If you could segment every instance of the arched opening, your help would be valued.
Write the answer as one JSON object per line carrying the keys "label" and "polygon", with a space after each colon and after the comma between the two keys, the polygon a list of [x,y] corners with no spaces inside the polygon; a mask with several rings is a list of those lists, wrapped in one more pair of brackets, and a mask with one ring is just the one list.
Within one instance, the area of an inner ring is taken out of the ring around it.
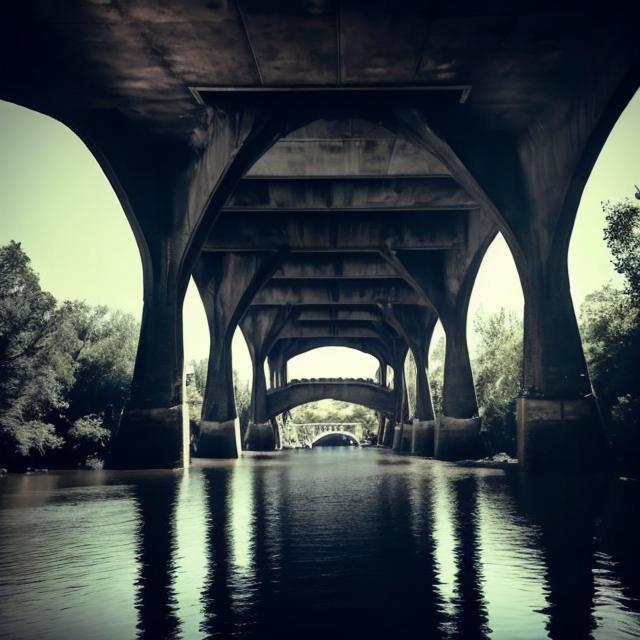
{"label": "arched opening", "polygon": [[[0,247],[8,247],[12,241],[21,244],[10,252],[14,258],[25,257],[24,269],[10,268],[11,277],[28,279],[31,299],[47,303],[26,315],[39,323],[38,333],[49,335],[48,344],[33,342],[39,363],[32,369],[34,380],[24,376],[28,363],[22,356],[14,363],[22,369],[18,398],[3,397],[2,404],[12,415],[12,435],[2,444],[2,467],[98,465],[102,460],[126,402],[134,366],[142,307],[142,266],[135,239],[121,205],[105,173],[85,143],[65,125],[49,116],[0,100],[0,210],[4,213],[0,227]],[[37,405],[28,400],[30,383],[40,390]],[[19,324],[27,340],[35,327],[22,319]],[[10,385],[14,372],[3,372],[4,383]]]}
{"label": "arched opening", "polygon": [[467,335],[479,413],[489,447],[488,453],[504,453],[516,457],[516,399],[521,389],[524,298],[520,281],[512,254],[502,234],[498,233],[487,250],[478,271],[470,299],[467,320]]}
{"label": "arched opening", "polygon": [[375,442],[375,437],[378,427],[376,412],[372,409],[362,405],[349,402],[325,399],[303,404],[291,409],[283,428],[282,436],[284,448],[310,448],[316,439],[324,434],[351,434],[357,443],[365,445]]}
{"label": "arched opening", "polygon": [[359,441],[352,433],[337,431],[332,431],[318,435],[311,445],[312,448],[321,447],[357,447],[361,445]]}

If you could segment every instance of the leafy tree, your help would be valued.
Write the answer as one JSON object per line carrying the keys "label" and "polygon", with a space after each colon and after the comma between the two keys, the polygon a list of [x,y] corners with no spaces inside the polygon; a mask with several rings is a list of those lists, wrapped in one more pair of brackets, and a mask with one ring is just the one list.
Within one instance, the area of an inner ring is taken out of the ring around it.
{"label": "leafy tree", "polygon": [[445,338],[441,336],[430,353],[429,362],[429,380],[431,389],[433,406],[435,415],[441,415],[443,408],[443,394],[444,372],[445,346]]}
{"label": "leafy tree", "polygon": [[480,340],[476,355],[473,361],[474,375],[479,407],[483,422],[483,426],[488,432],[492,448],[514,455],[516,446],[516,426],[515,399],[519,392],[522,366],[522,347],[523,331],[522,322],[513,314],[501,309],[499,313],[486,316],[479,314],[473,323]]}
{"label": "leafy tree", "polygon": [[625,291],[636,306],[640,303],[640,205],[633,203],[628,199],[614,204],[609,202],[603,203],[603,208],[606,215],[606,226],[604,230],[604,238],[612,254],[612,262],[617,272],[624,276],[626,283]]}
{"label": "leafy tree", "polygon": [[0,249],[0,454],[3,464],[15,464],[17,457],[38,457],[62,445],[55,433],[54,427],[46,418],[53,410],[65,408],[64,393],[73,381],[73,364],[71,354],[65,349],[69,344],[60,345],[56,338],[62,322],[62,315],[56,307],[55,297],[41,289],[38,277],[19,243],[11,242]]}
{"label": "leafy tree", "polygon": [[65,302],[61,309],[65,320],[62,330],[75,332],[79,346],[74,354],[75,370],[75,380],[69,391],[69,408],[67,412],[69,419],[73,421],[84,415],[95,414],[103,416],[105,426],[112,428],[116,425],[128,396],[134,367],[139,331],[139,324],[132,315],[118,311],[110,310],[105,306],[90,307],[84,303],[72,302]]}
{"label": "leafy tree", "polygon": [[93,415],[88,415],[76,420],[68,431],[67,436],[68,441],[77,458],[79,463],[85,464],[88,459],[99,459],[103,456],[111,436],[111,431],[103,426],[103,421],[99,416]]}
{"label": "leafy tree", "polygon": [[640,371],[638,367],[640,360],[640,311],[629,294],[607,285],[586,297],[581,308],[580,320],[583,345],[592,383],[598,397],[605,422],[618,465],[629,471],[638,471],[637,455],[640,450]]}

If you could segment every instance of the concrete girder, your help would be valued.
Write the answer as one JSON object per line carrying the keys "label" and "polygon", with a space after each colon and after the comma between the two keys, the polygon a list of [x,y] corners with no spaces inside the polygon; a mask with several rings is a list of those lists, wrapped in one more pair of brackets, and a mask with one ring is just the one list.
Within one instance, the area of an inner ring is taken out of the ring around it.
{"label": "concrete girder", "polygon": [[422,297],[402,280],[394,281],[386,280],[384,285],[375,286],[369,281],[328,281],[324,284],[279,280],[271,280],[255,297],[252,304],[255,306],[294,305],[299,307],[325,305],[331,305],[338,307],[342,305],[351,307],[360,305],[369,306],[376,303],[387,304],[411,304],[427,306]]}
{"label": "concrete girder", "polygon": [[318,211],[367,211],[380,209],[387,211],[407,210],[426,211],[473,209],[479,207],[451,177],[429,177],[417,176],[412,178],[372,177],[348,178],[246,178],[242,180],[225,206],[225,212],[274,212],[293,211],[303,213]]}
{"label": "concrete girder", "polygon": [[204,248],[205,251],[233,251],[277,249],[285,245],[292,251],[305,251],[309,252],[328,251],[344,252],[355,251],[373,252],[385,247],[392,249],[450,249],[464,241],[469,213],[464,211],[433,212],[429,213],[407,212],[398,212],[391,215],[373,211],[343,214],[333,213],[309,213],[301,215],[292,212],[280,213],[244,213],[240,215],[226,213],[220,216],[214,230]]}
{"label": "concrete girder", "polygon": [[294,254],[287,257],[273,274],[272,279],[297,279],[304,280],[337,278],[378,279],[398,279],[399,275],[397,270],[380,256],[379,252],[365,253],[341,253],[315,253]]}

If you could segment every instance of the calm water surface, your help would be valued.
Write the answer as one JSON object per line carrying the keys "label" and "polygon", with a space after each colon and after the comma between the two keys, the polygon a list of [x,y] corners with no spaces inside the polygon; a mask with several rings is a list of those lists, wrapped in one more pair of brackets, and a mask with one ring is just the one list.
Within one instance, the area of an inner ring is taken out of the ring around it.
{"label": "calm water surface", "polygon": [[202,463],[185,472],[66,472],[0,478],[0,638],[4,639],[261,638],[468,638],[533,639],[546,638],[640,639],[640,482],[527,476],[499,471],[463,469],[445,463],[398,456],[382,450],[352,448],[296,451],[248,456],[239,461]]}

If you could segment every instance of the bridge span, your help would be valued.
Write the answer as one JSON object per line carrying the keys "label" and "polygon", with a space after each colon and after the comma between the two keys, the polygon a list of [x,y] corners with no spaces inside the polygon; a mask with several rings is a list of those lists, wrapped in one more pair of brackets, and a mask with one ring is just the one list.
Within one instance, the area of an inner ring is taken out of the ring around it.
{"label": "bridge span", "polygon": [[311,402],[324,399],[331,399],[349,402],[367,407],[387,416],[393,416],[395,404],[394,391],[374,382],[351,379],[315,379],[313,380],[299,380],[267,391],[267,400],[269,417],[273,417],[301,405]]}

